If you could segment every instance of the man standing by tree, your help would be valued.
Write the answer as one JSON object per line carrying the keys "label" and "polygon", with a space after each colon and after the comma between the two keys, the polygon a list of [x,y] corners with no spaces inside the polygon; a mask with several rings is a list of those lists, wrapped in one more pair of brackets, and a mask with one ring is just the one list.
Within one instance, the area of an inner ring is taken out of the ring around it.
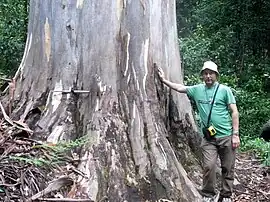
{"label": "man standing by tree", "polygon": [[202,141],[203,161],[203,184],[202,189],[203,201],[208,202],[213,201],[215,195],[216,169],[216,164],[218,155],[221,161],[222,175],[221,191],[219,201],[222,202],[231,202],[231,199],[233,188],[235,157],[235,151],[240,145],[239,132],[239,121],[238,112],[235,99],[229,87],[218,83],[217,81],[219,74],[216,63],[210,61],[206,61],[203,66],[201,73],[204,83],[192,86],[184,86],[184,85],[171,82],[165,79],[164,73],[162,69],[158,68],[159,76],[162,82],[171,88],[181,93],[186,93],[190,98],[194,100],[198,109],[204,130],[204,137]]}

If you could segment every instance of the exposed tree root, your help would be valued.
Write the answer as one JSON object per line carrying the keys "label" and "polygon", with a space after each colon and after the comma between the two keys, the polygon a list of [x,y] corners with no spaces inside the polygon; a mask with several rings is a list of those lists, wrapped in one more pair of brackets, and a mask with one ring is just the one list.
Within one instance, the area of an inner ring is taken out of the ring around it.
{"label": "exposed tree root", "polygon": [[[67,155],[58,154],[58,156],[54,156],[54,145],[48,145],[42,144],[35,140],[30,139],[26,133],[23,137],[18,127],[16,132],[9,132],[12,127],[8,126],[6,121],[2,120],[0,130],[0,201],[52,201],[71,202],[75,201],[80,202],[87,202],[93,200],[87,199],[72,198],[72,187],[76,186],[75,181],[78,176],[85,177],[83,173],[76,169],[78,161]],[[236,178],[234,198],[234,202],[246,202],[250,201],[259,202],[265,202],[270,200],[270,168],[262,166],[259,160],[249,154],[243,153],[239,153],[237,157],[236,168]],[[195,179],[199,181],[202,179]]]}

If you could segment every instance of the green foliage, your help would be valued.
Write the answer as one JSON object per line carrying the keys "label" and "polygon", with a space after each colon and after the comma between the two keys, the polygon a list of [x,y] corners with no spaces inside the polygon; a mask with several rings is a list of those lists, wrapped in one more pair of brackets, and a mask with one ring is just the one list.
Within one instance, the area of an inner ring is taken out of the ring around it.
{"label": "green foliage", "polygon": [[27,33],[27,21],[28,13],[27,15],[28,0],[1,0],[0,5],[0,71],[6,74],[10,74],[14,72],[17,68],[21,61],[24,49]]}
{"label": "green foliage", "polygon": [[37,150],[45,152],[43,151],[45,151],[46,155],[32,156],[28,155],[18,156],[10,156],[9,158],[16,161],[21,161],[31,165],[39,167],[46,166],[53,166],[61,164],[66,162],[70,160],[68,156],[70,156],[68,154],[74,149],[76,149],[86,144],[90,140],[85,136],[82,137],[72,141],[68,141],[66,142],[64,141],[59,143],[55,145],[47,144],[36,145],[31,148]]}
{"label": "green foliage", "polygon": [[270,143],[263,140],[259,138],[255,138],[249,139],[246,137],[245,137],[241,139],[244,144],[242,144],[241,150],[245,151],[249,151],[254,153],[257,154],[258,158],[259,158],[263,161],[266,166],[270,166]]}
{"label": "green foliage", "polygon": [[[215,38],[211,38],[206,35],[203,30],[202,27],[198,27],[197,31],[193,35],[189,37],[180,39],[180,50],[183,58],[185,71],[191,74],[198,74],[202,66],[203,62],[207,60],[211,60],[218,64],[220,72],[226,74],[230,74],[235,73],[236,66],[233,62],[233,52],[231,48],[227,42],[227,38],[230,38],[230,35],[225,35],[218,31],[214,37]],[[220,40],[216,40],[219,36]]]}
{"label": "green foliage", "polygon": [[[178,26],[181,40],[181,53],[184,53],[183,58],[186,70],[192,73],[193,69],[201,65],[206,59],[210,59],[217,63],[221,71],[225,74],[235,73],[239,79],[238,85],[244,86],[250,75],[256,74],[261,77],[270,72],[270,30],[267,28],[270,23],[270,14],[268,11],[270,8],[270,1],[232,1],[228,0],[222,1],[205,0],[201,1],[188,1],[184,4],[182,0],[178,0],[176,4],[185,8],[178,9],[178,16],[186,19],[187,26],[178,20]],[[270,92],[270,79],[265,77],[264,90]],[[181,30],[187,33],[186,29],[189,29],[189,35],[183,34]],[[190,12],[183,12],[188,9]]]}
{"label": "green foliage", "polygon": [[33,158],[26,157],[14,156],[10,156],[9,158],[16,161],[22,161],[28,164],[30,164],[34,166],[40,167],[46,165],[52,165],[52,162],[47,160],[43,158],[39,158],[31,157]]}
{"label": "green foliage", "polygon": [[191,38],[184,38],[180,39],[180,49],[181,53],[185,53],[181,56],[183,57],[185,71],[186,69],[190,75],[198,75],[202,66],[203,62],[211,58],[211,52],[209,47],[210,45],[209,40],[198,34],[194,34]]}
{"label": "green foliage", "polygon": [[[257,154],[259,158],[263,161],[265,165],[270,166],[270,143],[264,141],[263,139],[259,138],[261,131],[263,125],[269,120],[270,110],[270,100],[266,93],[262,91],[262,82],[254,75],[246,84],[246,89],[242,89],[236,92],[238,107],[240,114],[240,129],[241,136],[242,146],[241,150],[246,151],[251,151]],[[257,92],[256,89],[260,89]]]}
{"label": "green foliage", "polygon": [[193,27],[196,26],[196,23],[193,24],[190,19],[191,19],[193,10],[193,7],[195,7],[197,3],[197,0],[176,0],[176,8],[178,12],[176,13],[178,30],[180,35],[183,36],[189,36]]}
{"label": "green foliage", "polygon": [[255,92],[239,91],[237,96],[238,106],[240,113],[240,118],[241,132],[243,136],[252,137],[256,138],[260,135],[260,131],[263,125],[269,120],[270,108],[270,101],[265,94],[260,94],[260,92]]}
{"label": "green foliage", "polygon": [[85,136],[78,138],[72,141],[64,141],[57,143],[59,144],[53,145],[49,144],[45,144],[33,146],[33,148],[42,148],[52,151],[50,152],[57,155],[59,154],[63,154],[70,151],[75,148],[79,147],[87,143],[90,140]]}
{"label": "green foliage", "polygon": [[177,10],[179,16],[183,19],[185,19],[186,25],[180,20],[178,20],[178,26],[180,37],[180,51],[182,55],[185,72],[185,84],[190,85],[200,82],[199,73],[204,61],[211,60],[217,63],[221,73],[220,78],[220,83],[226,84],[232,88],[237,100],[237,103],[240,114],[240,131],[243,142],[243,149],[250,150],[254,144],[254,149],[266,163],[269,162],[269,145],[262,140],[257,139],[260,134],[261,127],[269,120],[270,110],[270,78],[269,74],[270,70],[270,30],[268,29],[270,22],[270,2],[265,0],[246,1],[242,0],[238,1],[224,0],[225,1],[210,0],[194,1],[190,0],[185,3],[181,0],[177,0],[177,6],[185,7]]}

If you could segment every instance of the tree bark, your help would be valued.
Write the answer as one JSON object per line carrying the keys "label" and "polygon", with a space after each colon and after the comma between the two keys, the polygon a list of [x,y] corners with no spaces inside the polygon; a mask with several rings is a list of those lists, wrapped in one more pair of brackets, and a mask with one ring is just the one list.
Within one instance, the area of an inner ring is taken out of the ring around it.
{"label": "tree bark", "polygon": [[87,144],[82,147],[79,153],[81,161],[78,168],[86,177],[77,176],[74,197],[89,198],[95,201],[101,201],[104,197],[111,201],[160,201],[164,200],[177,201],[200,201],[200,196],[177,157],[174,150],[179,142],[183,145],[177,155],[188,170],[188,161],[195,160],[187,145],[192,145],[192,151],[198,143],[198,138],[190,104],[186,95],[172,92],[162,85],[158,78],[154,66],[154,62],[164,69],[170,80],[181,83],[183,79],[177,40],[175,6],[175,0],[139,0],[135,1],[127,0],[106,1],[94,0],[63,0],[59,1],[47,0],[37,1],[31,0],[30,5],[28,36],[25,51],[17,78],[12,118],[24,120],[34,132],[33,137],[40,140],[55,143],[60,141],[73,140],[82,136],[87,136],[89,140]]}

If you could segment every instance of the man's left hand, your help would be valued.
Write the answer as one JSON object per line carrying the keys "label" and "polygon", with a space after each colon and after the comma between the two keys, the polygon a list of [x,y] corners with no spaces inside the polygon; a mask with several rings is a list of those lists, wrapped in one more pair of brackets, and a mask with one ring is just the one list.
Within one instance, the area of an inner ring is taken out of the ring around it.
{"label": "man's left hand", "polygon": [[232,145],[233,149],[235,149],[239,147],[240,145],[240,140],[239,135],[237,135],[233,134],[232,137]]}

